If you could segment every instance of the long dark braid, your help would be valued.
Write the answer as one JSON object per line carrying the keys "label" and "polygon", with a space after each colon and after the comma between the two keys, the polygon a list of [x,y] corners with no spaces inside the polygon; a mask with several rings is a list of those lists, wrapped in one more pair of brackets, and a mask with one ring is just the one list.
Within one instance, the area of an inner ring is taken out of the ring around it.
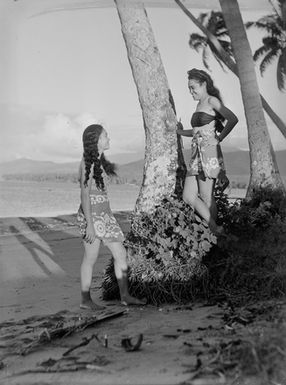
{"label": "long dark braid", "polygon": [[[206,81],[206,89],[208,94],[217,98],[222,102],[222,98],[219,90],[215,87],[212,79],[210,75],[206,72],[205,71],[194,68],[187,72],[188,76],[188,80],[192,79],[199,82],[201,84]],[[215,123],[215,127],[216,131],[220,132],[222,131],[224,127],[222,123],[226,119],[217,111],[215,111],[216,119]]]}
{"label": "long dark braid", "polygon": [[104,181],[102,175],[102,166],[107,175],[116,175],[115,164],[108,161],[105,157],[103,152],[99,158],[98,145],[98,141],[103,129],[102,125],[94,124],[89,126],[84,130],[82,138],[83,142],[83,147],[84,151],[83,153],[83,157],[85,164],[85,176],[84,185],[87,186],[87,184],[92,166],[94,165],[93,173],[93,177],[95,181],[96,185],[100,190],[104,190]]}

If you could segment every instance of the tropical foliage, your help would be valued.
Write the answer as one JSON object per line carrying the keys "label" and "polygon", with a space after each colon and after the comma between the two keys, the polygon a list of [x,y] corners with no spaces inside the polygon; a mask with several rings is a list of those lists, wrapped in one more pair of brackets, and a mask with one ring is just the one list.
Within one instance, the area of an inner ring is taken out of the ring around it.
{"label": "tropical foliage", "polygon": [[255,27],[266,33],[262,40],[262,46],[256,50],[253,57],[256,62],[260,60],[260,64],[259,66],[261,75],[263,75],[266,69],[276,59],[278,59],[277,64],[277,84],[280,91],[286,90],[286,13],[284,9],[284,18],[283,15],[283,5],[286,9],[286,0],[276,0],[277,7],[276,8],[271,0],[270,2],[273,7],[274,13],[263,17],[255,22],[250,22],[246,23],[246,28]]}
{"label": "tropical foliage", "polygon": [[219,244],[221,249],[215,248],[202,260],[209,270],[209,278],[207,291],[209,296],[224,295],[230,296],[238,301],[246,301],[250,299],[263,299],[286,294],[286,198],[281,191],[268,187],[266,188],[259,188],[254,191],[251,199],[244,199],[233,204],[224,204],[221,219],[227,232],[237,237],[237,242],[230,238]]}
{"label": "tropical foliage", "polygon": [[[201,260],[209,251],[216,242],[216,238],[209,230],[208,226],[196,215],[191,207],[175,196],[164,199],[151,214],[143,213],[133,216],[130,231],[125,242],[129,252],[129,279],[131,292],[138,297],[146,297],[150,303],[157,304],[165,302],[179,302],[191,300],[201,285],[195,285],[208,273]],[[103,287],[103,298],[109,299],[118,297],[119,293],[113,271],[113,263],[106,271]]]}
{"label": "tropical foliage", "polygon": [[[143,215],[133,219],[131,230],[127,236],[126,243],[129,247],[129,281],[131,294],[147,298],[148,302],[156,305],[175,302],[180,303],[203,298],[224,300],[228,298],[237,303],[243,303],[249,300],[276,297],[286,294],[286,197],[277,190],[268,187],[255,190],[251,199],[243,199],[230,204],[225,194],[217,191],[218,219],[225,229],[229,236],[215,240],[205,225],[184,202],[174,197],[165,200],[151,216]],[[106,270],[103,283],[103,299],[120,298],[114,271],[112,260]]]}

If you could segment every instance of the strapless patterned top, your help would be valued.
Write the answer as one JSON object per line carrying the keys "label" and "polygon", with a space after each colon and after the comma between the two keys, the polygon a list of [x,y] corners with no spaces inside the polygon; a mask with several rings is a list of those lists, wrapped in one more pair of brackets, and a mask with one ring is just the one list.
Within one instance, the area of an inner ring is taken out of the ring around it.
{"label": "strapless patterned top", "polygon": [[192,114],[191,123],[192,127],[200,127],[210,123],[211,122],[216,120],[216,116],[214,115],[212,115],[202,111],[198,111]]}

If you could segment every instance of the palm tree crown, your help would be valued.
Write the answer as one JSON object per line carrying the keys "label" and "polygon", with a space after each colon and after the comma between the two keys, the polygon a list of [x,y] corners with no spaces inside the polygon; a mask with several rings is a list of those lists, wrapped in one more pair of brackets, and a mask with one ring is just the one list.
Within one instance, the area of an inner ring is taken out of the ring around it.
{"label": "palm tree crown", "polygon": [[[210,32],[216,37],[221,45],[228,54],[233,58],[233,54],[228,32],[224,21],[222,12],[216,11],[212,11],[209,13],[201,13],[197,20]],[[198,52],[202,49],[202,58],[204,66],[209,70],[210,70],[208,63],[210,51],[208,50],[210,49],[215,58],[224,70],[223,63],[220,58],[217,54],[216,51],[212,45],[212,43],[207,37],[193,32],[190,36],[189,43],[190,47],[194,49]]]}
{"label": "palm tree crown", "polygon": [[253,26],[266,32],[266,36],[262,40],[263,45],[255,51],[253,58],[256,61],[261,60],[259,68],[262,76],[267,67],[276,59],[278,58],[277,67],[277,84],[280,91],[286,90],[286,0],[277,0],[276,2],[277,6],[275,7],[272,1],[270,1],[273,7],[274,14],[262,17],[256,22],[250,22],[246,23],[246,27],[248,28]]}

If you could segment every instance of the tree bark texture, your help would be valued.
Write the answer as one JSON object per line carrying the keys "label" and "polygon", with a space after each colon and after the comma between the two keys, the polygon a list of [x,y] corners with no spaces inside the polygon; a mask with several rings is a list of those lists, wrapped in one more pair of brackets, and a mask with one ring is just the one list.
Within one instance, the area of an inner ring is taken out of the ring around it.
{"label": "tree bark texture", "polygon": [[271,186],[280,189],[285,190],[277,165],[272,145],[263,112],[255,70],[250,47],[245,30],[237,0],[220,0],[220,2],[226,25],[229,31],[230,36],[238,71],[245,113],[248,129],[248,139],[250,151],[250,182],[248,187],[247,196],[251,196],[253,189],[257,187]]}
{"label": "tree bark texture", "polygon": [[114,0],[116,5],[127,50],[128,57],[136,86],[142,111],[145,133],[145,160],[143,176],[143,180],[135,208],[135,213],[142,212],[151,212],[160,202],[164,196],[168,196],[175,191],[176,181],[176,175],[178,167],[178,157],[176,127],[177,120],[167,79],[161,58],[147,14],[141,1],[131,0]]}

